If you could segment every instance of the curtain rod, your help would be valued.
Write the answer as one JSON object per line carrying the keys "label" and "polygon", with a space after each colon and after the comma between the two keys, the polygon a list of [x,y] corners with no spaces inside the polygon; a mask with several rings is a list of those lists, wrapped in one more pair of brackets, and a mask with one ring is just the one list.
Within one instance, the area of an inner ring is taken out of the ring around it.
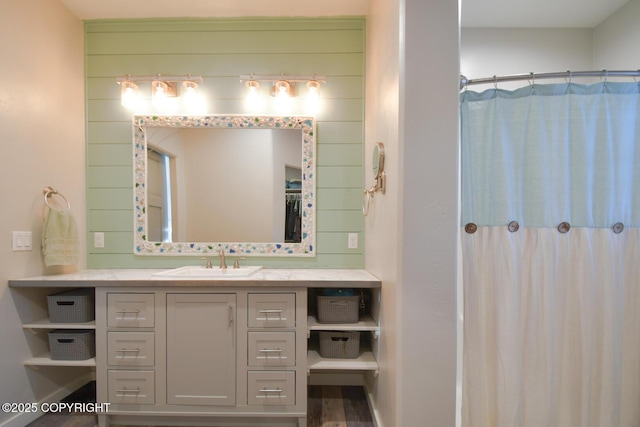
{"label": "curtain rod", "polygon": [[461,90],[470,85],[492,83],[496,84],[500,82],[530,80],[533,82],[537,79],[564,78],[570,81],[574,77],[598,77],[606,79],[609,77],[640,77],[640,69],[638,70],[614,70],[584,71],[572,71],[568,70],[563,72],[533,73],[507,75],[473,79],[467,79],[465,75],[460,75],[460,88]]}

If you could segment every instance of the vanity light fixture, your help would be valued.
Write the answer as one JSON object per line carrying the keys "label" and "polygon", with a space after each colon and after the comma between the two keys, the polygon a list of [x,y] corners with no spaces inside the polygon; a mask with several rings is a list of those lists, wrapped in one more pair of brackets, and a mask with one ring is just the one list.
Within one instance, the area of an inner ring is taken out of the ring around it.
{"label": "vanity light fixture", "polygon": [[129,75],[116,78],[116,82],[121,85],[121,99],[122,105],[128,108],[135,108],[139,101],[137,94],[139,91],[138,84],[147,82],[151,84],[151,89],[152,97],[154,101],[178,96],[178,83],[182,81],[182,88],[181,92],[188,98],[195,94],[197,84],[203,81],[201,76],[187,74],[189,75]]}
{"label": "vanity light fixture", "polygon": [[284,96],[293,97],[297,97],[296,83],[306,82],[308,93],[313,91],[318,92],[321,83],[325,82],[325,77],[321,75],[286,75],[282,74],[276,75],[262,75],[250,74],[250,75],[240,75],[240,81],[244,82],[249,91],[253,91],[254,85],[257,90],[260,81],[271,82],[271,95],[275,97]]}

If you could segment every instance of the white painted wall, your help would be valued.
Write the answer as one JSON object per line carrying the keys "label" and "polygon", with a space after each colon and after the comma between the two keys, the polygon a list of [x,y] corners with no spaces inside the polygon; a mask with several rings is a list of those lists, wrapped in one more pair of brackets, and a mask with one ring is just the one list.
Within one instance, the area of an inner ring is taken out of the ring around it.
{"label": "white painted wall", "polygon": [[626,69],[635,70],[640,68],[640,50],[637,45],[640,40],[640,0],[631,0],[593,30],[593,65],[594,69]]}
{"label": "white painted wall", "polygon": [[387,148],[386,166],[388,177],[387,194],[375,196],[371,212],[366,221],[366,267],[382,279],[381,325],[382,329],[378,354],[381,370],[374,398],[376,409],[384,426],[453,426],[455,422],[456,349],[457,189],[459,37],[457,3],[446,0],[401,0],[397,3],[373,1],[368,19],[367,49],[366,152],[366,186],[371,184],[371,154],[375,142],[383,141]]}
{"label": "white painted wall", "polygon": [[380,314],[381,338],[374,343],[378,347],[374,349],[380,368],[379,378],[373,384],[373,409],[384,426],[391,427],[397,425],[397,396],[399,377],[397,339],[399,309],[398,269],[397,265],[399,254],[399,207],[399,85],[400,33],[399,0],[373,0],[367,17],[366,58],[365,151],[364,156],[365,186],[373,185],[372,162],[373,148],[378,141],[385,144],[385,169],[388,179],[385,195],[379,193],[373,198],[369,213],[365,220],[365,268],[382,280]]}
{"label": "white painted wall", "polygon": [[[637,42],[640,38],[640,0],[631,0],[594,29],[513,28],[463,28],[461,32],[461,73],[469,78],[489,77],[497,75],[574,70],[614,70],[627,69],[634,70],[640,67],[640,52],[637,48]],[[529,83],[525,81],[521,83],[500,83],[499,88],[512,89]],[[492,85],[471,86],[476,91],[492,88]],[[580,79],[580,83],[588,83],[588,80]]]}
{"label": "white painted wall", "polygon": [[[31,356],[29,344],[39,348],[46,342],[22,330],[20,316],[41,308],[29,306],[25,292],[17,292],[6,287],[8,279],[59,272],[60,268],[44,268],[40,248],[43,219],[43,188],[48,185],[60,190],[70,202],[78,224],[81,240],[79,268],[86,267],[86,250],[84,104],[83,23],[58,2],[47,0],[3,0],[0,4],[0,54],[3,64],[0,68],[0,140],[0,191],[3,207],[0,211],[0,327],[0,402],[34,402],[45,398],[78,376],[78,370],[45,368],[37,371],[22,365],[23,360]],[[34,251],[29,252],[11,252],[11,234],[13,230],[32,231]],[[0,413],[0,424],[4,425],[14,414]],[[15,306],[26,309],[19,312]]]}
{"label": "white painted wall", "polygon": [[[592,70],[592,29],[530,29],[462,28],[461,33],[460,64],[462,74],[470,79],[504,75],[538,72],[548,72],[572,70]],[[525,81],[499,83],[499,89],[512,89],[529,84]],[[470,90],[479,91],[494,87],[493,85],[470,86]],[[550,79],[543,82],[550,83]]]}

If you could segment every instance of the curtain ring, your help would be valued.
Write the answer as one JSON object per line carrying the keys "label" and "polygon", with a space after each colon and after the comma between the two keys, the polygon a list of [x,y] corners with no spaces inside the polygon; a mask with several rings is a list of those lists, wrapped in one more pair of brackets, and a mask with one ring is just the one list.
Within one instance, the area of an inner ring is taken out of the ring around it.
{"label": "curtain ring", "polygon": [[497,90],[498,88],[498,82],[497,75],[495,75],[493,76],[494,82],[494,90]]}
{"label": "curtain ring", "polygon": [[572,82],[572,72],[571,70],[567,70],[567,72],[569,76],[568,84],[570,85]]}
{"label": "curtain ring", "polygon": [[567,233],[570,229],[570,224],[567,222],[563,222],[558,225],[558,231],[563,234]]}
{"label": "curtain ring", "polygon": [[465,225],[465,232],[467,232],[469,234],[474,234],[477,230],[477,225],[473,223],[469,223]]}
{"label": "curtain ring", "polygon": [[535,75],[532,71],[530,74],[531,78],[531,84],[532,86],[535,85]]}
{"label": "curtain ring", "polygon": [[608,77],[608,71],[605,69],[602,70],[602,71],[604,74],[604,83],[607,83]]}

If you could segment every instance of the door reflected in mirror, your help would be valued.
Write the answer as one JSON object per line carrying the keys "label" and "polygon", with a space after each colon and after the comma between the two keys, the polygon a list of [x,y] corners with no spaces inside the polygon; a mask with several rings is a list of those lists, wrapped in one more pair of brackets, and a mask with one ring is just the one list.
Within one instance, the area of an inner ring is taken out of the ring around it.
{"label": "door reflected in mirror", "polygon": [[313,255],[315,195],[315,143],[313,118],[223,116],[189,117],[153,117],[139,116],[134,118],[136,172],[135,176],[136,230],[134,254],[185,254],[216,253],[220,249],[244,255]]}

